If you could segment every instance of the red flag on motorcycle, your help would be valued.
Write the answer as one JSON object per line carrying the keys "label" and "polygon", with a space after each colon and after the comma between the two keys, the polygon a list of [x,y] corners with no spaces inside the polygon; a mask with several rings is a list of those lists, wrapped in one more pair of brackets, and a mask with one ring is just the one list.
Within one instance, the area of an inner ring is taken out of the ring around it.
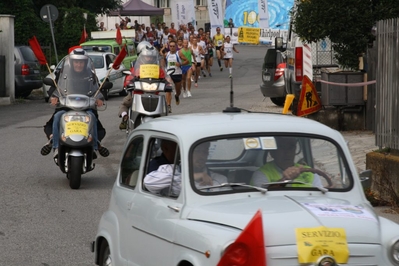
{"label": "red flag on motorcycle", "polygon": [[116,70],[120,68],[119,67],[126,55],[127,55],[126,44],[122,47],[122,48],[120,52],[114,61],[112,68]]}
{"label": "red flag on motorcycle", "polygon": [[37,40],[35,36],[34,36],[30,39],[29,40],[29,44],[36,57],[41,65],[46,65],[47,63],[46,57],[45,56],[42,50],[40,45]]}
{"label": "red flag on motorcycle", "polygon": [[254,217],[252,219],[238,237],[235,242],[230,245],[224,253],[217,266],[228,266],[232,265],[253,266],[266,266],[266,259],[264,239],[263,234],[263,230],[262,213],[258,210]]}
{"label": "red flag on motorcycle", "polygon": [[122,43],[122,37],[121,33],[120,28],[118,28],[116,34],[116,41],[120,46]]}
{"label": "red flag on motorcycle", "polygon": [[84,28],[82,32],[81,39],[80,37],[79,45],[82,43],[86,42],[86,40],[88,37],[88,35],[86,31],[85,26],[84,27]]}

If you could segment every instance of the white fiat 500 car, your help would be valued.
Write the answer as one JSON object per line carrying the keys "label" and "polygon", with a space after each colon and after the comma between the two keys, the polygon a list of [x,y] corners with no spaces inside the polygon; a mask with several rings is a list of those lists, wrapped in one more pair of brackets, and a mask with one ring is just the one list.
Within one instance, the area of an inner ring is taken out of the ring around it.
{"label": "white fiat 500 car", "polygon": [[[108,52],[87,52],[87,54],[93,61],[97,77],[100,82],[102,82],[111,68],[116,56],[115,54]],[[107,80],[113,83],[112,88],[105,93],[103,92],[105,99],[108,100],[108,94],[118,94],[122,96],[126,96],[126,92],[124,89],[124,81],[125,77],[122,72],[127,69],[121,64],[117,70],[113,69],[111,71],[107,78]],[[64,59],[64,58],[55,66],[53,65],[49,68],[54,71],[46,76],[48,78],[55,78],[55,72],[61,69]],[[45,96],[45,101],[48,102],[49,98],[48,92],[50,88],[50,86],[43,84],[43,92]]]}
{"label": "white fiat 500 car", "polygon": [[130,134],[123,151],[118,173],[112,192],[109,208],[102,216],[92,248],[96,265],[139,265],[144,266],[167,265],[175,266],[244,265],[253,266],[332,265],[399,265],[399,225],[387,219],[377,216],[364,194],[362,184],[367,179],[358,175],[345,141],[339,132],[312,120],[277,114],[235,113],[205,113],[161,117],[142,124]]}

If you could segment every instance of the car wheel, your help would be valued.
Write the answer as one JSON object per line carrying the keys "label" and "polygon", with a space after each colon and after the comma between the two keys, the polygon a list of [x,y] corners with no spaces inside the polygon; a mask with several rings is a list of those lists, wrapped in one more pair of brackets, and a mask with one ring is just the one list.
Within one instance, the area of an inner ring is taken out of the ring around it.
{"label": "car wheel", "polygon": [[101,89],[101,93],[103,94],[105,100],[108,100],[109,99],[108,94],[108,90]]}
{"label": "car wheel", "polygon": [[120,93],[119,91],[119,95],[122,96],[126,96],[127,94],[126,90],[124,88]]}
{"label": "car wheel", "polygon": [[285,97],[272,97],[270,98],[271,100],[275,105],[283,107],[285,102]]}
{"label": "car wheel", "polygon": [[27,98],[31,93],[31,91],[29,91],[27,92],[19,93],[14,96],[17,98]]}
{"label": "car wheel", "polygon": [[104,240],[101,245],[100,249],[99,258],[99,265],[102,266],[111,266],[113,265],[112,262],[109,245],[108,245],[107,241]]}

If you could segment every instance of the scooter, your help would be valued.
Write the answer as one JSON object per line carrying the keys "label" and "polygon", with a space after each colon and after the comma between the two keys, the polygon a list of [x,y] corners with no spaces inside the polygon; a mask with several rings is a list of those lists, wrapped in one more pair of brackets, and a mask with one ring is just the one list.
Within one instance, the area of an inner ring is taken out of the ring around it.
{"label": "scooter", "polygon": [[[96,159],[93,147],[93,130],[94,124],[98,121],[93,121],[91,116],[88,112],[89,109],[96,109],[96,98],[92,96],[95,94],[97,85],[92,88],[88,88],[88,92],[86,95],[70,87],[70,89],[59,89],[57,96],[59,100],[59,105],[69,110],[61,116],[59,128],[59,138],[58,155],[54,159],[56,163],[69,180],[69,186],[73,189],[79,189],[81,184],[81,175],[93,170],[95,166],[92,160]],[[51,78],[45,78],[43,81],[45,85],[62,87],[61,81],[57,86]],[[112,83],[105,81],[103,88],[108,89],[112,88]],[[97,81],[91,83],[96,85]]]}

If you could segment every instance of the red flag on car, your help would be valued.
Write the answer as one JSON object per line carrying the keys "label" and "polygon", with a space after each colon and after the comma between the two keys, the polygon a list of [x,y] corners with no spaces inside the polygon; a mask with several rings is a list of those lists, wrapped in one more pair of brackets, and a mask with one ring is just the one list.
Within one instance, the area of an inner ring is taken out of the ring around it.
{"label": "red flag on car", "polygon": [[232,265],[253,266],[266,266],[265,244],[264,243],[263,230],[262,215],[259,209],[255,215],[238,237],[235,242],[228,247],[224,253],[217,266],[228,266]]}
{"label": "red flag on car", "polygon": [[80,37],[79,45],[82,43],[86,42],[86,40],[88,36],[87,31],[86,33],[85,25],[84,28],[82,32],[81,39]]}
{"label": "red flag on car", "polygon": [[120,28],[118,28],[116,34],[116,41],[120,46],[122,43],[122,37],[121,33]]}
{"label": "red flag on car", "polygon": [[122,48],[120,52],[116,58],[115,58],[112,68],[116,70],[117,69],[118,69],[123,60],[127,54],[126,45],[126,43]]}
{"label": "red flag on car", "polygon": [[46,65],[47,63],[46,57],[45,56],[42,50],[40,45],[37,40],[35,36],[34,36],[30,39],[29,40],[29,44],[36,57],[41,65]]}

